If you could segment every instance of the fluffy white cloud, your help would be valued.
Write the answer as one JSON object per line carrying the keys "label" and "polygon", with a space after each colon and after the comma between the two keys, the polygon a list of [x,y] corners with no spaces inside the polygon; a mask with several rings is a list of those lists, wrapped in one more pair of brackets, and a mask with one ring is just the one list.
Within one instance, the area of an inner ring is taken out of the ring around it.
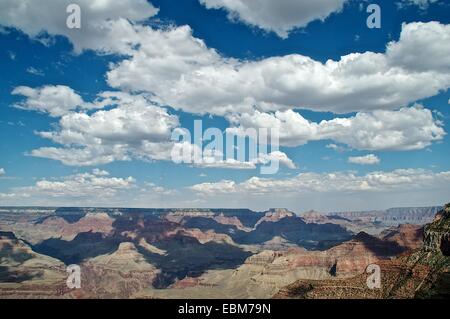
{"label": "fluffy white cloud", "polygon": [[416,72],[450,72],[450,57],[449,53],[450,47],[450,25],[443,25],[436,22],[431,22],[427,23],[421,23],[403,24],[399,42],[392,42],[388,45],[386,55],[390,64],[394,66],[398,66]]}
{"label": "fluffy white cloud", "polygon": [[88,146],[80,148],[68,148],[44,147],[31,151],[30,154],[35,157],[45,158],[59,161],[68,166],[92,166],[106,164],[116,161],[123,161],[130,160],[130,157],[126,155],[126,148],[119,146],[110,147]]}
{"label": "fluffy white cloud", "polygon": [[[211,168],[218,168],[241,169],[256,169],[258,165],[269,165],[272,163],[277,162],[280,166],[284,166],[290,169],[295,169],[296,167],[295,163],[283,152],[279,151],[275,151],[267,154],[259,153],[257,157],[245,162],[230,158],[224,159],[218,159],[214,156],[204,156],[203,162],[195,165],[200,167]],[[219,156],[222,158],[223,155]]]}
{"label": "fluffy white cloud", "polygon": [[369,154],[364,156],[350,157],[348,158],[348,162],[353,164],[366,165],[373,165],[378,164],[380,163],[380,159],[375,155],[373,154]]}
{"label": "fluffy white cloud", "polygon": [[[41,136],[65,147],[43,147],[32,151],[30,155],[37,157],[47,158],[60,161],[66,165],[73,166],[90,166],[110,163],[114,161],[124,161],[135,159],[150,161],[157,160],[172,160],[172,151],[184,146],[171,140],[173,130],[179,126],[179,121],[177,116],[169,114],[167,110],[154,104],[150,99],[150,95],[142,94],[134,95],[121,92],[102,92],[93,103],[83,103],[88,108],[101,108],[108,107],[108,110],[100,110],[91,114],[70,112],[62,116],[57,130],[37,133]],[[247,162],[231,160],[207,161],[210,159],[215,160],[214,156],[205,155],[205,162],[199,165],[206,167],[245,169],[254,169],[261,164],[267,164],[274,160],[290,168],[294,168],[295,164],[283,152],[274,152],[267,155],[260,154],[257,158]],[[192,153],[195,145],[187,144]],[[42,106],[48,105],[43,97]]]}
{"label": "fluffy white cloud", "polygon": [[260,163],[265,165],[275,161],[279,162],[280,164],[285,166],[288,168],[293,169],[297,168],[295,164],[284,152],[279,151],[275,151],[268,154],[260,154],[258,159]]}
{"label": "fluffy white cloud", "polygon": [[436,188],[444,185],[448,188],[450,181],[450,172],[444,172],[434,173],[430,171],[421,169],[400,169],[389,172],[372,172],[362,176],[351,172],[317,173],[302,173],[293,178],[283,179],[277,179],[253,177],[241,183],[237,183],[233,181],[226,180],[215,183],[204,183],[191,186],[190,189],[201,194],[207,195],[234,194],[256,195],[273,194],[293,196],[303,193],[342,193],[375,192],[397,191],[417,189]]}
{"label": "fluffy white cloud", "polygon": [[93,168],[92,172],[94,175],[99,176],[108,176],[111,174],[107,171],[98,169],[98,168],[94,169]]}
{"label": "fluffy white cloud", "polygon": [[28,110],[34,110],[46,113],[54,117],[58,117],[66,114],[75,109],[84,105],[83,99],[72,89],[66,86],[59,85],[55,86],[50,85],[34,89],[29,87],[23,86],[16,87],[12,92],[13,95],[20,95],[26,97],[25,101],[15,104],[15,107]]}
{"label": "fluffy white cloud", "polygon": [[222,194],[235,193],[236,191],[236,186],[237,184],[233,181],[227,180],[223,180],[215,183],[204,183],[191,186],[190,189],[196,192],[200,193],[204,195],[213,195]]}
{"label": "fluffy white cloud", "polygon": [[[204,42],[192,36],[192,29],[188,26],[162,30],[155,30],[150,28],[136,27],[136,31],[141,39],[139,49],[134,52],[132,57],[114,65],[112,69],[107,75],[108,81],[111,86],[137,91],[153,92],[157,101],[178,108],[183,108],[187,111],[191,111],[187,105],[191,105],[192,111],[202,113],[217,113],[222,110],[213,110],[219,99],[224,99],[220,94],[215,100],[212,93],[207,97],[211,99],[208,107],[201,110],[192,104],[202,99],[205,89],[210,89],[211,84],[206,88],[194,86],[192,75],[196,74],[201,77],[206,76],[210,73],[214,73],[223,68],[225,78],[217,80],[226,80],[227,74],[232,75],[227,68],[234,67],[226,61],[214,50],[207,48]],[[222,91],[229,98],[233,98],[233,92]],[[184,95],[187,100],[180,106],[177,101],[181,103]],[[206,105],[206,101],[202,101],[202,108]],[[202,80],[196,84],[203,85]],[[231,64],[235,60],[228,60]]]}
{"label": "fluffy white cloud", "polygon": [[116,143],[130,143],[143,140],[154,141],[161,141],[166,140],[171,133],[173,128],[177,127],[179,124],[177,116],[168,114],[167,110],[154,105],[143,95],[130,95],[125,93],[115,92],[105,92],[100,95],[100,100],[96,104],[105,105],[118,105],[118,107],[108,110],[101,110],[89,115],[85,113],[76,113],[72,112],[62,117],[60,121],[61,132],[43,132],[39,134],[44,137],[49,138],[58,143],[63,144],[76,144],[83,145],[92,144],[107,145],[111,142]]}
{"label": "fluffy white cloud", "polygon": [[34,186],[24,189],[27,192],[34,195],[37,193],[41,195],[46,195],[54,197],[84,197],[99,196],[105,196],[110,197],[115,195],[118,190],[125,190],[133,187],[135,183],[135,179],[132,177],[123,178],[111,177],[105,177],[104,173],[94,172],[90,173],[82,173],[66,177],[61,180],[54,181],[44,180],[38,181]]}
{"label": "fluffy white cloud", "polygon": [[[298,212],[313,208],[321,210],[336,211],[346,209],[389,208],[389,206],[420,205],[435,205],[444,203],[448,198],[450,187],[450,172],[437,172],[421,169],[400,169],[389,172],[378,171],[362,175],[351,172],[317,173],[303,173],[294,177],[282,179],[253,177],[240,183],[230,180],[198,184],[179,191],[148,183],[141,187],[132,177],[110,177],[108,172],[98,170],[88,173],[81,173],[65,177],[41,180],[28,187],[13,188],[8,193],[0,193],[0,201],[5,205],[17,204],[18,199],[25,205],[84,206],[94,205],[99,206],[155,207],[246,207],[261,210],[271,207],[286,207]],[[327,201],[323,200],[326,195]]]}
{"label": "fluffy white cloud", "polygon": [[431,111],[416,104],[416,107],[404,108],[397,111],[387,111],[381,110],[365,113],[357,113],[354,117],[344,118],[337,118],[316,123],[307,120],[298,113],[291,110],[283,111],[278,111],[274,113],[263,113],[256,111],[252,114],[244,114],[230,117],[231,122],[240,125],[228,130],[240,135],[246,128],[272,128],[278,131],[281,145],[290,146],[297,146],[305,144],[310,141],[323,140],[330,140],[348,145],[352,148],[364,150],[409,150],[422,149],[428,146],[434,141],[442,140],[445,135],[442,122],[434,118]]}
{"label": "fluffy white cloud", "polygon": [[314,20],[324,20],[332,13],[341,11],[344,5],[347,0],[279,0],[275,1],[271,0],[254,0],[250,1],[242,0],[199,0],[207,9],[224,9],[228,11],[230,20],[234,20],[238,19],[250,25],[259,27],[267,31],[273,31],[283,38],[288,37],[289,32],[298,27],[304,27]]}
{"label": "fluffy white cloud", "polygon": [[185,198],[179,191],[163,187],[154,183],[146,182],[142,184],[132,177],[112,177],[110,173],[99,169],[95,169],[90,172],[80,173],[62,177],[42,179],[29,186],[11,188],[8,192],[0,193],[0,201],[1,205],[16,205],[19,201],[21,205],[38,206],[52,206],[56,207],[61,206],[75,206],[118,207],[191,207],[192,203],[187,196]]}
{"label": "fluffy white cloud", "polygon": [[[15,25],[31,35],[43,29],[52,34],[67,35],[79,50],[88,49],[126,54],[130,57],[112,66],[106,77],[111,86],[132,91],[145,91],[154,95],[154,101],[190,112],[223,115],[231,113],[251,113],[255,107],[261,111],[281,111],[296,108],[342,113],[382,109],[397,109],[421,99],[433,96],[450,87],[449,57],[450,53],[450,26],[436,22],[404,24],[399,41],[388,43],[385,53],[366,52],[349,54],[336,61],[330,60],[323,63],[298,54],[269,58],[256,61],[241,61],[220,56],[216,51],[207,47],[203,41],[192,36],[192,30],[187,26],[157,29],[127,20],[138,21],[155,14],[156,10],[146,1],[124,1],[118,4],[107,1],[82,1],[88,25],[83,32],[69,31],[64,25],[62,33],[54,24],[54,18],[41,15],[47,13],[52,16],[55,9],[65,5],[67,1],[51,1],[39,7],[31,5],[31,0],[19,1],[8,0],[1,3],[0,23],[4,25]],[[97,28],[91,28],[90,24],[101,25]],[[47,25],[36,26],[45,20]],[[313,1],[313,6],[324,1]]]}
{"label": "fluffy white cloud", "polygon": [[110,177],[108,172],[96,169],[91,172],[76,174],[59,178],[43,179],[38,181],[31,186],[12,188],[9,193],[0,193],[0,200],[5,203],[17,204],[17,200],[30,205],[78,205],[82,206],[89,205],[103,205],[107,206],[114,205],[123,205],[123,200],[129,192],[135,192],[137,188],[136,181],[133,177]]}
{"label": "fluffy white cloud", "polygon": [[[37,133],[42,137],[50,139],[54,142],[65,146],[65,148],[45,147],[30,152],[33,156],[49,158],[62,161],[65,165],[83,165],[87,166],[110,163],[116,160],[128,160],[134,157],[140,157],[150,160],[155,159],[164,147],[165,154],[169,154],[171,133],[179,124],[178,117],[170,114],[164,109],[153,104],[146,95],[134,95],[118,92],[102,92],[94,103],[90,103],[93,107],[102,108],[106,106],[113,107],[107,110],[101,110],[91,114],[71,112],[61,117],[58,131],[42,132]],[[165,155],[166,160],[169,155]]]}
{"label": "fluffy white cloud", "polygon": [[340,145],[339,145],[332,143],[327,145],[326,144],[326,148],[331,149],[335,151],[340,153],[344,152],[348,150],[347,148]]}
{"label": "fluffy white cloud", "polygon": [[441,205],[447,201],[450,188],[450,171],[438,172],[421,169],[399,169],[392,171],[378,171],[362,175],[352,172],[314,173],[303,173],[294,177],[282,179],[254,177],[239,183],[228,179],[218,182],[197,184],[189,188],[185,193],[190,193],[192,198],[198,198],[202,207],[247,207],[257,210],[264,210],[270,207],[286,207],[298,213],[312,209],[331,212],[352,210],[383,209],[394,207],[425,206]]}
{"label": "fluffy white cloud", "polygon": [[157,101],[191,113],[207,113],[219,115],[234,113],[251,113],[255,108],[262,112],[277,111],[299,108],[340,113],[385,109],[396,109],[421,99],[435,95],[450,87],[449,57],[450,53],[450,25],[444,25],[437,22],[404,24],[399,41],[388,43],[385,54],[370,52],[348,54],[337,61],[329,60],[323,63],[298,54],[268,58],[257,61],[242,61],[224,58],[205,46],[203,42],[193,37],[190,27],[183,27],[166,30],[153,30],[149,28],[140,28],[137,32],[142,38],[140,47],[134,51],[131,57],[113,66],[107,76],[109,85],[128,90],[153,92]]}
{"label": "fluffy white cloud", "polygon": [[5,169],[4,168],[0,168],[0,176],[7,174],[6,173]]}
{"label": "fluffy white cloud", "polygon": [[[324,63],[297,54],[252,61],[225,58],[192,35],[192,30],[188,26],[157,29],[131,22],[145,19],[157,12],[147,1],[124,2],[114,6],[110,0],[80,3],[88,15],[86,35],[61,32],[50,16],[45,26],[26,19],[38,9],[37,17],[41,18],[46,5],[36,9],[29,1],[18,2],[9,0],[0,4],[0,24],[17,27],[34,37],[45,28],[49,33],[66,35],[74,44],[77,51],[85,49],[129,54],[127,58],[112,66],[106,77],[110,85],[124,90],[149,92],[148,94],[104,93],[94,103],[86,103],[70,88],[60,86],[35,89],[24,87],[17,88],[13,93],[24,95],[27,99],[16,106],[46,112],[53,116],[62,116],[58,130],[39,134],[65,147],[47,147],[32,151],[31,155],[59,160],[68,165],[94,165],[135,158],[147,160],[167,160],[174,145],[169,140],[169,132],[178,125],[178,119],[156,104],[167,105],[193,113],[207,113],[225,116],[233,123],[244,127],[266,121],[279,126],[282,144],[289,146],[301,145],[311,140],[332,140],[358,149],[371,150],[404,150],[421,149],[442,138],[445,132],[428,110],[417,108],[400,108],[420,99],[435,95],[450,87],[449,57],[450,53],[450,26],[436,22],[404,24],[399,40],[388,44],[385,53],[366,52],[346,55],[337,61],[330,60]],[[355,116],[314,123],[293,112],[294,107],[339,113],[358,112]],[[70,112],[79,109],[103,108],[110,105],[116,108],[90,114]],[[222,166],[236,166],[244,164],[223,162]],[[285,158],[285,165],[293,167],[293,162]]]}
{"label": "fluffy white cloud", "polygon": [[33,38],[41,39],[46,36],[41,33],[46,32],[51,35],[60,35],[69,38],[76,52],[80,52],[85,49],[92,49],[107,52],[117,52],[124,53],[129,52],[131,46],[135,44],[133,25],[130,21],[139,21],[144,20],[157,14],[158,10],[145,0],[124,0],[120,1],[108,0],[81,0],[75,1],[81,7],[81,29],[68,29],[66,22],[68,15],[66,9],[68,5],[74,3],[72,0],[49,0],[41,2],[37,6],[35,0],[1,0],[0,5],[0,25],[16,28],[21,30]]}
{"label": "fluffy white cloud", "polygon": [[[233,157],[225,155],[221,150],[215,149],[211,150],[207,149],[201,149],[197,145],[186,142],[175,143],[171,151],[171,159],[178,163],[192,164],[193,166],[209,168],[238,169],[256,169],[260,165],[268,166],[273,163],[292,169],[296,168],[296,166],[292,160],[284,152],[278,151],[273,151],[269,153],[260,153],[249,156],[250,158],[247,160],[233,154]],[[247,149],[243,157],[245,158],[245,155],[251,153]]]}
{"label": "fluffy white cloud", "polygon": [[[110,52],[125,53],[130,57],[112,66],[106,77],[111,86],[127,90],[148,92],[154,95],[154,101],[190,112],[223,115],[234,113],[252,112],[254,108],[264,112],[300,108],[341,113],[383,109],[396,109],[421,99],[433,96],[450,87],[449,57],[450,53],[450,26],[436,22],[404,24],[399,41],[388,43],[385,54],[369,52],[349,54],[336,61],[330,60],[323,63],[298,54],[264,59],[257,61],[241,61],[220,56],[216,51],[207,47],[203,41],[192,36],[192,30],[187,26],[157,29],[137,23],[132,23],[119,17],[137,21],[157,12],[154,8],[144,0],[134,2],[130,0],[113,5],[111,0],[90,2],[84,5],[88,14],[95,11],[94,17],[85,20],[112,26],[102,26],[100,32],[86,28],[86,34],[77,33],[83,41],[67,35],[78,47]],[[5,21],[13,17],[27,33],[32,33],[33,27],[27,26],[47,19],[29,19],[36,7],[25,1],[21,6],[15,1],[2,2],[3,8],[0,23],[8,25]],[[53,34],[59,33],[52,29],[50,21],[47,26],[39,26]],[[113,40],[104,33],[115,27]],[[43,5],[43,11],[53,12]]]}

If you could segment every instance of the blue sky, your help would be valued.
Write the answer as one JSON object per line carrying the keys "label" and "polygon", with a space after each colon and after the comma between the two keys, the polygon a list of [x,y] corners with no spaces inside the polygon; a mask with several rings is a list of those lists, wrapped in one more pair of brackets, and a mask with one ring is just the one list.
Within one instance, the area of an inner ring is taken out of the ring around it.
{"label": "blue sky", "polygon": [[[377,1],[381,9],[381,29],[369,29],[366,24],[368,1],[338,0],[335,8],[315,7],[318,13],[304,16],[309,7],[306,1],[282,1],[291,13],[271,8],[269,23],[265,19],[267,12],[227,7],[227,1],[183,0],[123,1],[131,9],[126,11],[110,1],[99,9],[80,0],[82,29],[68,30],[66,24],[65,0],[54,6],[50,0],[40,9],[32,2],[25,0],[0,3],[0,67],[0,205],[55,205],[151,207],[246,207],[263,210],[272,207],[287,207],[299,212],[309,209],[326,210],[366,209],[443,204],[448,198],[450,187],[449,140],[448,136],[450,85],[450,5],[444,1]],[[191,130],[195,119],[202,119],[204,128],[245,128],[264,123],[279,123],[282,136],[280,150],[288,160],[275,175],[263,176],[257,164],[253,169],[229,168],[228,164],[218,168],[173,163],[169,157],[171,130],[182,127]],[[102,104],[101,92],[113,92],[119,102]],[[361,54],[346,65],[340,57]],[[293,21],[285,31],[279,31],[288,19]],[[25,10],[17,10],[18,1],[27,5]],[[106,28],[98,29],[106,21],[113,21]],[[121,44],[120,38],[134,45]],[[62,111],[54,112],[61,105],[65,105]],[[53,98],[44,93],[51,89]]]}

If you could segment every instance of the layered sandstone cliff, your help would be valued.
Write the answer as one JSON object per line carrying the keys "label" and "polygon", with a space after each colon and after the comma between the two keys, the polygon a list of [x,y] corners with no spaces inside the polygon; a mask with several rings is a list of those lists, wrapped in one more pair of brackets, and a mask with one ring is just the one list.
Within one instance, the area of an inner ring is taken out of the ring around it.
{"label": "layered sandstone cliff", "polygon": [[[450,204],[437,214],[433,222],[425,227],[423,234],[423,247],[393,260],[380,260],[376,262],[381,269],[381,289],[370,289],[367,283],[368,274],[363,274],[349,278],[343,278],[331,280],[314,281],[308,280],[300,280],[280,290],[274,297],[279,298],[396,298],[450,298],[450,258],[447,253],[450,224]],[[418,248],[413,239],[418,237],[412,226],[402,226],[399,233],[386,234],[384,240],[393,240],[400,245],[412,248]]]}

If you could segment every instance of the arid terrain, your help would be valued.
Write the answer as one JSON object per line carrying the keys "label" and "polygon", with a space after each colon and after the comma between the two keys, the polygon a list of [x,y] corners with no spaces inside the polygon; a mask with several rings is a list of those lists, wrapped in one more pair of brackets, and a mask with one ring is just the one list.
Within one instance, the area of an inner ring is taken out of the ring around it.
{"label": "arid terrain", "polygon": [[[450,292],[449,277],[450,258],[449,254],[450,208],[446,207],[401,208],[384,211],[331,213],[308,212],[297,214],[284,209],[274,209],[264,212],[254,212],[249,210],[191,209],[34,208],[0,208],[0,298],[297,298],[427,298],[448,296]],[[371,290],[367,284],[367,267],[374,264],[381,267],[381,288]],[[66,282],[69,275],[66,271],[68,265],[79,265],[81,273],[81,287],[71,289]]]}

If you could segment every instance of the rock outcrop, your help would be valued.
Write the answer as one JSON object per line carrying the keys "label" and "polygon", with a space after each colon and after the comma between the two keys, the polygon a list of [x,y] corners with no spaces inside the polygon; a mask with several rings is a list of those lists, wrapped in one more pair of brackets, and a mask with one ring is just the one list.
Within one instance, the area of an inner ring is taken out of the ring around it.
{"label": "rock outcrop", "polygon": [[89,213],[82,215],[79,219],[70,222],[60,216],[47,216],[38,222],[34,222],[31,226],[29,221],[19,221],[12,224],[6,229],[10,229],[15,233],[19,235],[19,237],[33,244],[52,238],[58,238],[66,240],[73,240],[78,234],[87,232],[100,233],[107,235],[113,231],[113,225],[114,219],[105,213],[97,212],[99,213]]}
{"label": "rock outcrop", "polygon": [[448,252],[450,249],[449,245],[450,227],[450,204],[447,204],[445,208],[437,215],[433,223],[425,227],[424,246],[425,250],[428,251],[435,252],[440,251],[444,256],[449,256]]}
{"label": "rock outcrop", "polygon": [[26,243],[19,239],[11,232],[0,232],[0,299],[5,298],[14,298],[43,297],[53,298],[62,296],[67,288],[65,283],[66,279],[65,265],[61,262],[50,257],[35,253]]}
{"label": "rock outcrop", "polygon": [[143,255],[138,252],[134,244],[130,242],[125,242],[120,244],[119,248],[113,253],[96,257],[89,260],[81,265],[82,275],[82,287],[80,290],[73,292],[73,296],[80,298],[129,298],[135,293],[149,287],[159,272],[154,266],[147,262]]}
{"label": "rock outcrop", "polygon": [[263,218],[262,218],[255,224],[254,229],[256,229],[261,223],[266,222],[277,222],[281,220],[282,219],[289,217],[294,217],[295,215],[294,213],[286,209],[271,209],[271,210],[267,212]]}
{"label": "rock outcrop", "polygon": [[389,229],[381,233],[380,237],[384,240],[396,243],[400,246],[408,250],[413,250],[420,249],[423,245],[424,227],[419,225],[406,224],[402,224],[397,227]]}
{"label": "rock outcrop", "polygon": [[[450,205],[448,204],[436,216],[433,222],[425,227],[423,234],[423,247],[420,249],[392,260],[380,260],[375,263],[381,268],[382,280],[380,289],[370,289],[367,284],[368,274],[363,274],[349,278],[343,278],[331,280],[314,281],[308,280],[300,280],[280,290],[274,297],[279,298],[396,298],[450,298],[450,258],[447,254],[448,250],[448,236],[450,228]],[[413,248],[417,245],[410,241],[416,237],[410,225],[399,228],[397,234],[387,234],[384,240],[393,240],[397,243]]]}

